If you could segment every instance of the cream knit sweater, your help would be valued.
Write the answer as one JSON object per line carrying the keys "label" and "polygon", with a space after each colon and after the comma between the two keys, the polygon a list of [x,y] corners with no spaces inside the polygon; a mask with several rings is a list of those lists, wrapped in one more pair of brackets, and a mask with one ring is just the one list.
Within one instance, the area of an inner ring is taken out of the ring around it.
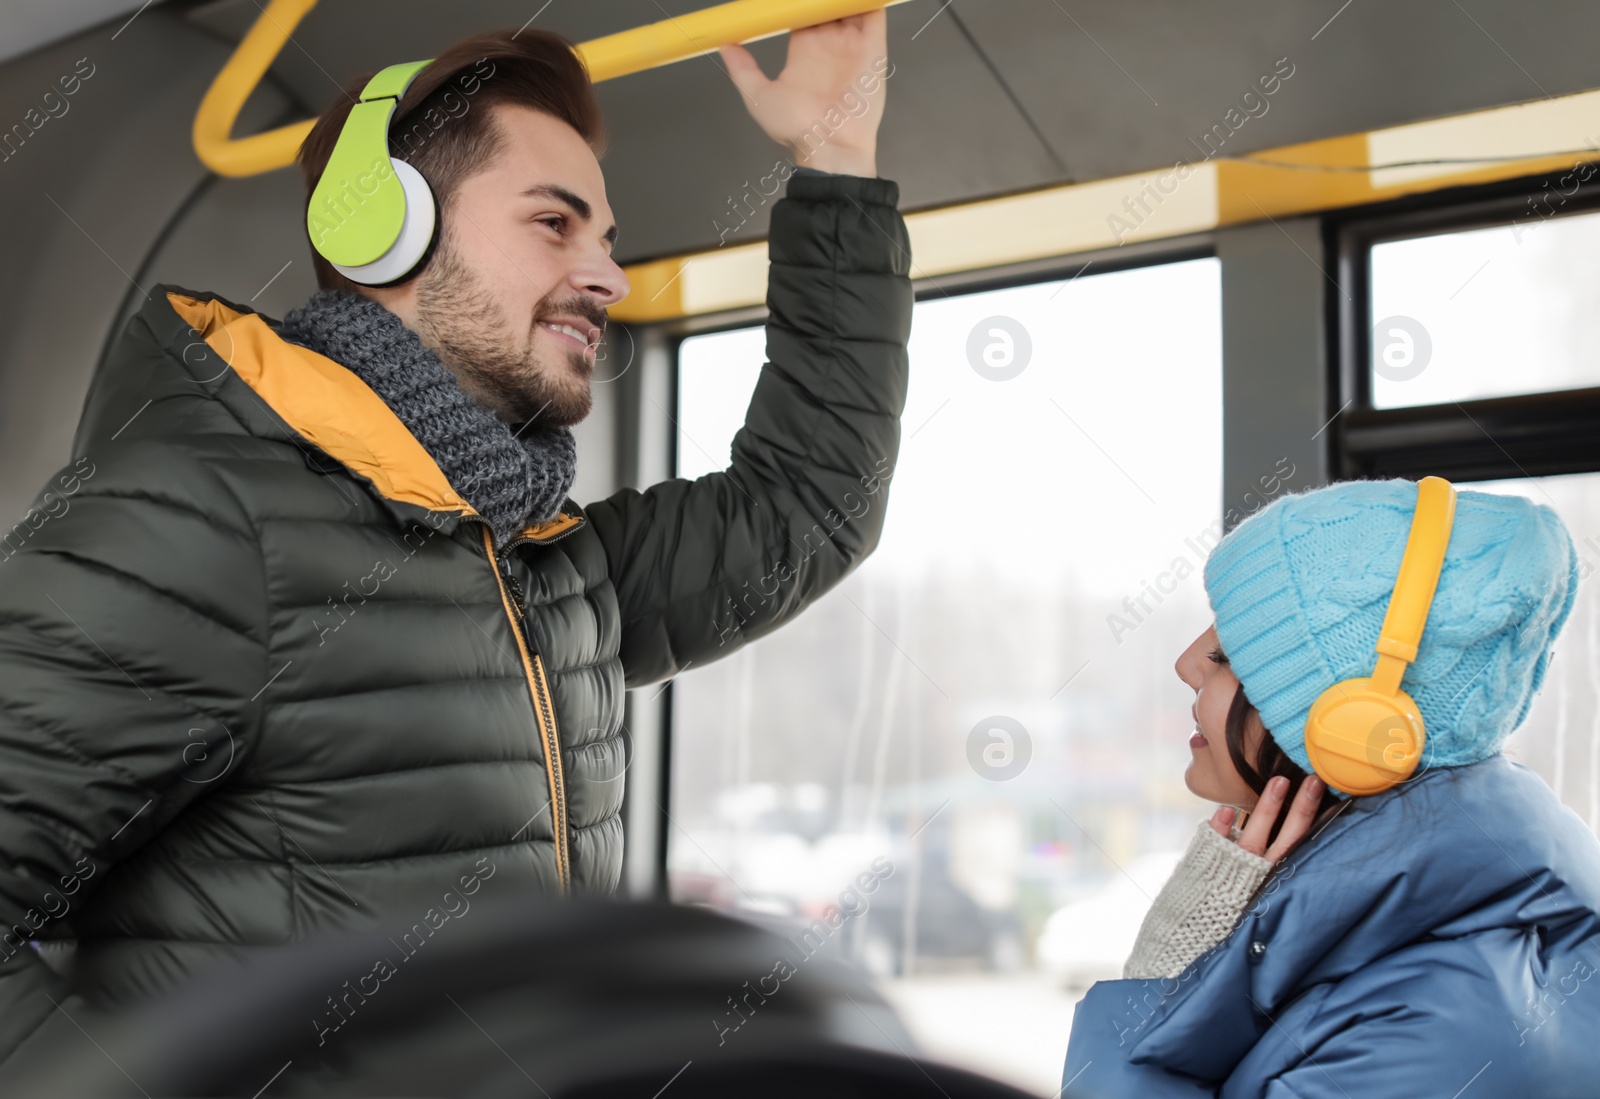
{"label": "cream knit sweater", "polygon": [[1160,891],[1139,930],[1134,949],[1124,967],[1123,978],[1165,978],[1178,976],[1200,955],[1227,937],[1273,866],[1272,861],[1243,850],[1234,840],[1221,835],[1204,819],[1172,875]]}

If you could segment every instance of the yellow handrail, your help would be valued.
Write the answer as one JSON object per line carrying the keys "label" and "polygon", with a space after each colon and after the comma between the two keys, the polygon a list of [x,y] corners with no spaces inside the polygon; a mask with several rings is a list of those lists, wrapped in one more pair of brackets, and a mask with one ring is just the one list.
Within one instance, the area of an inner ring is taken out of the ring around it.
{"label": "yellow handrail", "polygon": [[[706,9],[597,39],[576,47],[594,82],[633,73],[717,50],[721,45],[746,42],[888,6],[903,0],[736,0]],[[315,122],[313,118],[240,139],[231,136],[238,114],[299,22],[316,4],[318,0],[271,0],[205,94],[194,121],[193,142],[197,156],[212,172],[242,178],[290,165]]]}

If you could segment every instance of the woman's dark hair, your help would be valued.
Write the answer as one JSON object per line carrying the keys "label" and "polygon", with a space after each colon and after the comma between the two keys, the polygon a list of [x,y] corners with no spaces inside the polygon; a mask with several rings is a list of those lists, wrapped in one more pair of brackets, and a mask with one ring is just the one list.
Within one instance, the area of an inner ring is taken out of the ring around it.
{"label": "woman's dark hair", "polygon": [[[1262,794],[1271,779],[1280,775],[1288,779],[1289,785],[1284,801],[1285,806],[1292,803],[1308,773],[1286,754],[1263,726],[1254,766],[1247,757],[1245,739],[1247,724],[1253,717],[1257,725],[1261,724],[1258,712],[1248,698],[1241,683],[1232,699],[1225,723],[1225,742],[1233,765],[1244,782],[1258,795]],[[1343,802],[1326,788],[1317,809],[1313,830],[1321,825]],[[1268,845],[1275,841],[1287,813],[1280,813],[1269,834]]]}

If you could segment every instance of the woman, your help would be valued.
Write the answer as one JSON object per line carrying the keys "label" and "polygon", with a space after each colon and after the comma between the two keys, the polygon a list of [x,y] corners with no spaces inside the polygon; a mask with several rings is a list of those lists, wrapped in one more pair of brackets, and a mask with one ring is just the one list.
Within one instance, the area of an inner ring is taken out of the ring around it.
{"label": "woman", "polygon": [[[1349,482],[1279,499],[1229,533],[1208,558],[1203,578],[1216,621],[1177,659],[1177,673],[1196,694],[1188,789],[1223,806],[1199,831],[1150,911],[1121,980],[1097,982],[1076,1009],[1063,1077],[1066,1099],[1201,1097],[1299,1099],[1518,1097],[1590,1099],[1600,1093],[1600,979],[1600,843],[1535,774],[1500,754],[1506,738],[1524,719],[1578,593],[1577,559],[1569,533],[1552,510],[1519,497],[1460,491],[1437,589],[1416,654],[1401,683],[1421,711],[1426,737],[1421,763],[1411,777],[1379,793],[1355,798],[1318,781],[1305,747],[1310,705],[1337,681],[1373,674],[1375,649],[1419,495],[1416,483],[1398,480]],[[1240,829],[1237,810],[1254,810]]]}

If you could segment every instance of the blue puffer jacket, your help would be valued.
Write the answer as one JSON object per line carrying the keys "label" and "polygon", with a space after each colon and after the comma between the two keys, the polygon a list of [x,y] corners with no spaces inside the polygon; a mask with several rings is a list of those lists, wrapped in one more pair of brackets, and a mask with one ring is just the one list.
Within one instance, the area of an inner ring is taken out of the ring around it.
{"label": "blue puffer jacket", "polygon": [[1600,842],[1535,774],[1500,755],[1470,766],[1432,771],[1384,794],[1356,800],[1293,853],[1229,937],[1173,979],[1100,981],[1076,1010],[1063,1078],[1065,1099],[1257,1099],[1452,1099],[1591,1099],[1600,1094],[1600,896]]}

